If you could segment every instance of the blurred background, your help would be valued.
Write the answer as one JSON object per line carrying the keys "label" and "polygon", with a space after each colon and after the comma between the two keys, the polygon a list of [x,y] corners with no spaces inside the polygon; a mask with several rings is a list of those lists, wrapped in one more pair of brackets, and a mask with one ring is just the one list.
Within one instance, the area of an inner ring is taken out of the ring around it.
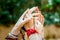
{"label": "blurred background", "polygon": [[58,40],[59,39],[60,40],[60,0],[0,0],[0,40],[5,40],[5,38],[9,32],[10,32],[14,25],[17,21],[19,18],[27,8],[32,8],[30,7],[38,6],[38,7],[44,16],[45,20],[44,27],[45,35],[45,39],[48,40],[53,40],[51,39]]}

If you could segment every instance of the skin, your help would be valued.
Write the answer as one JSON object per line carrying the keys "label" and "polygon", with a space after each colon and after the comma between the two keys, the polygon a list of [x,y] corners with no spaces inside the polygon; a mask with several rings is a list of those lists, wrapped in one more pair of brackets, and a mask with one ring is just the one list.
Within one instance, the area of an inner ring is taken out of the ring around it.
{"label": "skin", "polygon": [[19,31],[24,24],[29,21],[32,17],[31,16],[29,17],[28,15],[26,19],[24,19],[24,17],[27,13],[29,10],[28,8],[22,15],[17,22],[13,28],[10,33],[16,35],[18,35],[20,32]]}
{"label": "skin", "polygon": [[[21,32],[18,31],[21,29],[21,27],[23,27],[24,24],[28,25],[26,23],[28,23],[28,21],[30,21],[32,19],[32,15],[31,14],[33,11],[36,10],[37,7],[33,7],[33,8],[29,9],[26,10],[19,19],[9,34],[14,34],[14,35],[17,35]],[[29,23],[30,26],[30,23]],[[31,11],[31,10],[33,10]],[[26,28],[28,28],[26,27]],[[25,17],[26,16],[26,17]],[[25,17],[25,18],[24,17]]]}
{"label": "skin", "polygon": [[36,12],[34,14],[35,18],[34,16],[35,24],[35,28],[38,33],[40,35],[40,39],[41,37],[44,38],[44,27],[43,29],[44,22],[44,18],[40,11],[38,9],[34,11]]}
{"label": "skin", "polygon": [[[38,35],[40,35],[40,38],[41,40],[43,39],[41,37],[43,37],[44,38],[44,35],[42,31],[43,29],[40,28],[43,28],[43,24],[44,24],[44,18],[43,15],[41,13],[38,8],[37,8],[34,10],[35,13],[32,14],[32,12],[30,12],[33,18],[27,22],[24,26],[27,31],[28,29],[36,29],[37,32],[38,32]],[[29,37],[32,38],[33,35]],[[42,23],[40,24],[40,23]],[[32,10],[31,10],[32,11]],[[38,23],[38,24],[37,24]],[[42,26],[41,25],[42,25]],[[40,26],[41,26],[41,27]],[[36,34],[35,35],[36,35]]]}
{"label": "skin", "polygon": [[[26,10],[23,14],[19,19],[12,30],[11,30],[10,34],[11,33],[15,35],[18,35],[19,34],[19,30],[20,30],[22,26],[23,28],[23,24],[26,30],[30,29],[34,29],[34,27],[38,33],[39,32],[41,32],[37,30],[39,28],[34,26],[36,25],[34,23],[36,22],[33,20],[39,20],[39,23],[40,21],[43,26],[44,22],[44,18],[40,11],[39,12],[38,7],[33,7],[33,8]],[[35,13],[32,14],[33,10]],[[34,16],[35,16],[35,17],[34,18]],[[37,25],[38,27],[38,24]],[[39,34],[40,34],[41,33],[39,33]]]}
{"label": "skin", "polygon": [[[39,20],[39,23],[40,21],[43,26],[44,22],[44,18],[40,11],[37,9],[39,8],[32,8],[28,11],[30,11],[30,15],[31,14],[33,18],[31,19],[24,25],[26,30],[29,29],[33,29],[34,27],[34,20]],[[35,9],[34,10],[35,13],[32,14],[33,10],[31,9]]]}
{"label": "skin", "polygon": [[[29,20],[24,26],[26,30],[31,29],[35,28],[34,27],[34,19],[33,18]],[[28,13],[28,17],[30,13],[31,16],[33,11],[34,12],[37,8],[38,7],[34,7],[30,9]],[[32,17],[33,17],[33,16],[32,15]],[[26,18],[26,17],[25,16],[25,18]]]}

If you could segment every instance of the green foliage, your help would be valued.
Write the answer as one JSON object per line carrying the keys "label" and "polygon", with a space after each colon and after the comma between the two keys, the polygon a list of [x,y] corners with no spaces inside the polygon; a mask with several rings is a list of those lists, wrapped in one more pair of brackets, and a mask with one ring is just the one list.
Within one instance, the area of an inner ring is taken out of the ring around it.
{"label": "green foliage", "polygon": [[53,0],[54,3],[58,5],[60,4],[60,0]]}
{"label": "green foliage", "polygon": [[[30,8],[34,6],[38,6],[40,10],[41,10],[43,15],[44,15],[45,19],[45,25],[47,24],[51,24],[54,23],[52,24],[60,23],[60,0],[54,0],[50,2],[52,3],[47,2],[49,3],[45,4],[43,2],[43,6],[41,3],[44,1],[39,0],[0,0],[0,24],[7,24],[12,23],[16,23],[16,22],[18,19],[27,8]],[[48,1],[49,1],[50,0],[48,0]],[[51,4],[51,5],[50,6],[50,4]]]}
{"label": "green foliage", "polygon": [[57,12],[51,12],[49,13],[44,15],[45,19],[45,24],[52,24],[50,23],[54,24],[57,23],[57,25],[60,21],[59,13]]}

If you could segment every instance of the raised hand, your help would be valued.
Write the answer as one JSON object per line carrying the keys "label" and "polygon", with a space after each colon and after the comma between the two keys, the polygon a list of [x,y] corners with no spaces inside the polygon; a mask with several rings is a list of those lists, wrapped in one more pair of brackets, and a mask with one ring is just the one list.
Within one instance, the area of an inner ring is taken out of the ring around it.
{"label": "raised hand", "polygon": [[[11,34],[18,35],[20,31],[19,31],[24,24],[29,21],[32,17],[27,15],[29,10],[28,8],[22,15],[17,22],[9,34]],[[27,18],[25,20],[24,18],[26,14],[27,16]]]}
{"label": "raised hand", "polygon": [[[26,30],[34,28],[33,18],[31,19],[31,20],[27,22],[24,26]],[[32,14],[37,8],[38,7],[34,7],[30,9],[28,13],[28,15],[31,15],[33,17]],[[26,17],[26,16],[25,15],[25,17]]]}
{"label": "raised hand", "polygon": [[44,22],[44,18],[40,11],[38,10],[36,10],[35,13],[32,14],[34,18],[35,22],[35,28],[36,30],[39,34],[41,39],[44,38],[44,30],[43,26]]}
{"label": "raised hand", "polygon": [[34,18],[35,17],[39,17],[38,19],[43,25],[44,23],[44,18],[41,12],[41,10],[40,12],[38,8],[33,12],[36,12],[32,14]]}

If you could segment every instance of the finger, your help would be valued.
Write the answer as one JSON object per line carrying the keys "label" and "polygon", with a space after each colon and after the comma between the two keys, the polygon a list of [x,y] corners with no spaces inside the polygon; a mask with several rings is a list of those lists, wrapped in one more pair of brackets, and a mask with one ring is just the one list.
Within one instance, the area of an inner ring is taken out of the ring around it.
{"label": "finger", "polygon": [[35,26],[38,27],[37,24],[38,26],[37,18],[38,20],[38,17],[34,17],[35,22]]}
{"label": "finger", "polygon": [[38,25],[41,25],[41,23],[38,19],[37,21]]}
{"label": "finger", "polygon": [[42,16],[42,24],[44,24],[44,16]]}
{"label": "finger", "polygon": [[40,12],[37,6],[37,10],[36,8],[35,13],[40,13],[41,11]]}
{"label": "finger", "polygon": [[34,17],[32,17],[36,20],[39,20],[43,25],[44,23],[44,17],[42,15],[40,16],[34,14]]}
{"label": "finger", "polygon": [[29,14],[26,14],[26,17],[29,18]]}
{"label": "finger", "polygon": [[30,17],[28,16],[30,15],[26,14],[23,21],[28,18]]}
{"label": "finger", "polygon": [[35,22],[37,26],[41,26],[42,25],[40,21],[38,20],[35,21]]}
{"label": "finger", "polygon": [[22,15],[20,18],[22,18],[28,13],[29,9],[27,9]]}
{"label": "finger", "polygon": [[37,28],[41,30],[43,29],[43,25],[37,20],[36,21],[37,23],[36,24]]}
{"label": "finger", "polygon": [[29,18],[33,16],[29,13],[27,13],[24,18],[25,20],[25,18]]}
{"label": "finger", "polygon": [[32,15],[33,17],[37,17],[40,16],[40,13],[33,13]]}
{"label": "finger", "polygon": [[35,11],[35,13],[40,13],[38,14],[42,15],[41,11],[39,11],[38,7]]}
{"label": "finger", "polygon": [[32,16],[37,16],[35,17],[39,16],[37,17],[42,16],[44,16],[42,14],[38,13],[33,13]]}
{"label": "finger", "polygon": [[35,13],[39,13],[39,10],[38,7],[35,11]]}
{"label": "finger", "polygon": [[34,20],[39,20],[39,17],[34,17],[33,16]]}
{"label": "finger", "polygon": [[43,25],[44,23],[44,19],[43,15],[41,15],[39,20],[40,20]]}
{"label": "finger", "polygon": [[23,21],[27,23],[28,21],[32,19],[33,18],[27,18]]}
{"label": "finger", "polygon": [[30,9],[28,13],[31,13],[37,9],[37,7],[34,7]]}
{"label": "finger", "polygon": [[30,17],[33,17],[32,14],[29,14]]}
{"label": "finger", "polygon": [[44,24],[44,16],[43,15],[39,13],[32,14],[33,16],[38,17],[40,18],[38,18],[42,24]]}
{"label": "finger", "polygon": [[23,20],[28,20],[32,18],[33,18],[31,14],[26,14],[26,18]]}
{"label": "finger", "polygon": [[39,20],[40,23],[41,21],[40,22],[41,19],[38,15],[34,17],[33,16],[34,20]]}
{"label": "finger", "polygon": [[36,13],[40,13],[41,15],[41,11],[39,11],[38,7],[34,7],[30,9],[30,12],[34,12],[33,11]]}

